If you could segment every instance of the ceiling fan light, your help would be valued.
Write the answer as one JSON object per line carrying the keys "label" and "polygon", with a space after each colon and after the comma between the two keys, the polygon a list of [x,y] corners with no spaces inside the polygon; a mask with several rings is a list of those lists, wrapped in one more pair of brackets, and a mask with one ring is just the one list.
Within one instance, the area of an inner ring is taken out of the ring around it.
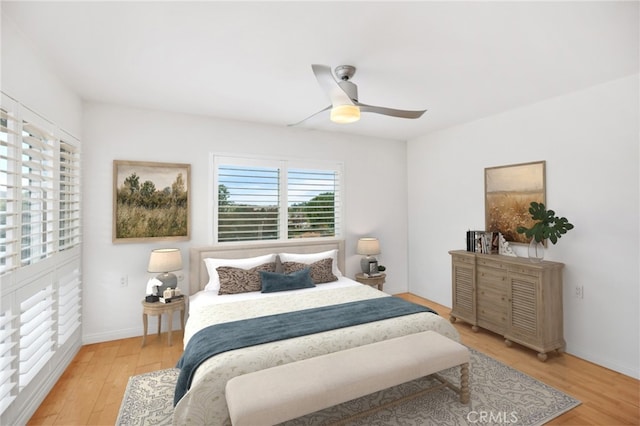
{"label": "ceiling fan light", "polygon": [[334,123],[344,124],[356,122],[360,119],[360,109],[355,105],[340,105],[334,107],[331,109],[330,118]]}

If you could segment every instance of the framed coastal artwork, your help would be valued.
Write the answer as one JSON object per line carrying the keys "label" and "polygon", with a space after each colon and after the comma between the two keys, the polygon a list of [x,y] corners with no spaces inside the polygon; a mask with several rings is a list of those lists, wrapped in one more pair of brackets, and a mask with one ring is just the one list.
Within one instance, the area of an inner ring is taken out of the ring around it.
{"label": "framed coastal artwork", "polygon": [[532,227],[534,223],[530,216],[529,208],[532,201],[546,204],[546,184],[545,171],[546,165],[545,161],[534,162],[485,168],[485,226],[487,231],[500,232],[506,241],[512,243],[529,243],[529,239],[525,235],[515,232],[518,226]]}
{"label": "framed coastal artwork", "polygon": [[113,213],[112,236],[113,242],[136,242],[189,240],[190,236],[190,164],[148,162],[113,160]]}

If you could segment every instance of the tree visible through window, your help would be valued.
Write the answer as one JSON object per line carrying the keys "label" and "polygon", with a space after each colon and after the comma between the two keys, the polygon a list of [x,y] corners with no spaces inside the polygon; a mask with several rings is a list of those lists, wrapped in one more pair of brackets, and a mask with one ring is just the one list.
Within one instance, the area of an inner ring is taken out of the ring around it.
{"label": "tree visible through window", "polygon": [[289,171],[288,178],[288,238],[318,237],[332,237],[336,235],[335,195],[338,189],[335,171],[327,171],[294,169]]}

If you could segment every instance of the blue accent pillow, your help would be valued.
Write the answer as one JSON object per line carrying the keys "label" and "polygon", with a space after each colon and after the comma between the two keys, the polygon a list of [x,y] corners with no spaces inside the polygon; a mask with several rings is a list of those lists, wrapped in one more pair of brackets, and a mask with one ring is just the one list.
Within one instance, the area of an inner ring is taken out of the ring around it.
{"label": "blue accent pillow", "polygon": [[283,291],[316,287],[311,277],[309,268],[304,269],[287,274],[282,274],[273,272],[259,271],[261,279],[262,287],[261,292],[266,293]]}

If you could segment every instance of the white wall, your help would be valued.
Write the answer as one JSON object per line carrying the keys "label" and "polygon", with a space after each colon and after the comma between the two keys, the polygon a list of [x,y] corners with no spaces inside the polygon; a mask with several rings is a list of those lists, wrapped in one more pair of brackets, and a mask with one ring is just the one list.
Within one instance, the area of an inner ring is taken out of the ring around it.
{"label": "white wall", "polygon": [[51,121],[77,138],[81,139],[82,102],[78,95],[73,92],[55,73],[37,49],[28,42],[8,17],[2,14],[1,59],[0,89],[24,105]]}
{"label": "white wall", "polygon": [[[141,335],[142,329],[140,300],[144,297],[146,284],[151,275],[146,272],[149,253],[154,248],[176,246],[182,249],[183,263],[188,266],[189,246],[210,244],[209,225],[210,174],[209,154],[213,152],[247,154],[262,156],[336,160],[344,162],[345,180],[345,204],[344,237],[346,241],[347,275],[353,277],[359,268],[359,256],[354,253],[358,237],[372,235],[380,239],[383,252],[378,259],[389,268],[385,290],[391,293],[405,292],[407,288],[407,239],[406,144],[401,142],[246,123],[202,117],[141,110],[102,104],[88,103],[84,109],[83,195],[84,215],[84,343]],[[112,244],[112,163],[114,159],[143,161],[191,163],[192,227],[192,241],[180,243]],[[181,287],[187,291],[188,270],[184,270]],[[122,276],[128,276],[128,286],[122,288],[119,281]],[[155,318],[149,322],[151,331],[155,326]],[[381,194],[382,202],[377,202],[375,193]]]}
{"label": "white wall", "polygon": [[[546,250],[545,259],[564,262],[564,326],[568,352],[634,377],[640,377],[639,210],[639,76],[635,75],[574,93],[427,135],[408,143],[409,221],[409,291],[451,307],[451,279],[449,250],[465,248],[465,230],[484,229],[484,168],[546,159],[547,205],[575,225],[575,229]],[[573,289],[578,285],[584,285],[584,300],[576,299]]]}

